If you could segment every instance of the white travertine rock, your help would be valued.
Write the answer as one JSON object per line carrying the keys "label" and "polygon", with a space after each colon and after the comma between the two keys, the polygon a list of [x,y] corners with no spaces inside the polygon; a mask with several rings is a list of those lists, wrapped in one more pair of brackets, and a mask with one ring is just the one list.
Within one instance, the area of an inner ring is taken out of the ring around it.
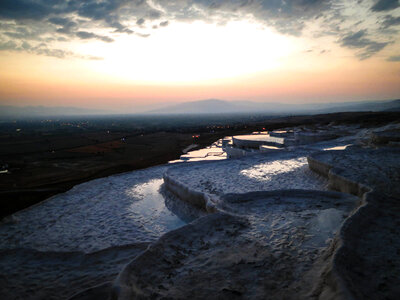
{"label": "white travertine rock", "polygon": [[355,205],[356,198],[342,193],[296,190],[271,191],[242,194],[230,194],[222,197],[217,207],[221,212],[212,214],[165,235],[129,264],[119,276],[115,283],[114,299],[160,299],[164,298],[179,299],[227,299],[233,297],[244,299],[286,298],[295,299],[301,293],[305,294],[311,290],[310,282],[303,282],[302,276],[311,270],[314,262],[328,246],[342,222]]}

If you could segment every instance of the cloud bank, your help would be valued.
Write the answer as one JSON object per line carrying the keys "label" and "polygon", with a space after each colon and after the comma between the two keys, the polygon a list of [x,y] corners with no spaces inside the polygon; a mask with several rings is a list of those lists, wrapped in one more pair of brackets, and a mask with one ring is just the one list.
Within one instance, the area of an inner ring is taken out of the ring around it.
{"label": "cloud bank", "polygon": [[[313,31],[316,38],[326,35],[337,36],[337,43],[345,48],[354,49],[356,55],[361,59],[366,59],[374,55],[391,43],[398,32],[400,21],[399,0],[382,0],[374,1],[362,0],[346,1],[314,0],[270,0],[266,1],[252,0],[132,0],[1,0],[0,5],[0,50],[15,51],[23,51],[62,58],[80,56],[69,51],[55,48],[54,44],[75,41],[83,42],[93,40],[111,43],[120,35],[135,35],[143,37],[150,37],[153,31],[178,21],[188,23],[199,20],[223,25],[229,21],[245,19],[255,20],[285,35],[302,36],[309,27],[319,27]],[[363,15],[357,19],[358,10],[363,11]],[[376,22],[365,22],[369,19],[376,19]]]}

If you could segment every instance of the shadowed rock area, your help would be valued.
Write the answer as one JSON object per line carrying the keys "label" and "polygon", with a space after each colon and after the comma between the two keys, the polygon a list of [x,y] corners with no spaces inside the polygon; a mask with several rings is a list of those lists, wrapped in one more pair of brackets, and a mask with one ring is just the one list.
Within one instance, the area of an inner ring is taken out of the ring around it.
{"label": "shadowed rock area", "polygon": [[[77,186],[69,192],[58,195],[41,204],[4,219],[0,227],[1,242],[0,261],[0,298],[13,299],[266,299],[398,299],[400,282],[398,223],[399,217],[400,150],[397,143],[398,123],[378,128],[342,127],[349,132],[338,139],[293,147],[286,150],[216,162],[183,163],[178,165],[166,165],[100,179]],[[377,134],[386,138],[377,140]],[[329,188],[339,192],[325,191]]]}
{"label": "shadowed rock area", "polygon": [[362,205],[353,216],[346,220],[339,237],[336,251],[333,255],[332,265],[323,278],[323,287],[320,296],[336,298],[369,299],[398,299],[400,292],[400,240],[398,234],[400,215],[400,149],[392,148],[366,149],[355,147],[341,151],[331,151],[315,153],[309,157],[310,168],[329,177],[329,181],[332,188],[361,196],[362,200]]}
{"label": "shadowed rock area", "polygon": [[0,253],[0,266],[1,270],[0,279],[0,299],[66,299],[72,296],[78,291],[87,289],[99,283],[109,283],[113,281],[122,267],[140,253],[145,250],[148,245],[147,243],[140,243],[127,246],[115,247],[89,254],[85,254],[81,252],[43,252],[31,249],[22,249],[2,250]]}
{"label": "shadowed rock area", "polygon": [[[351,146],[344,150],[320,151],[308,156],[309,169],[327,178],[329,187],[347,194],[307,190],[281,190],[266,192],[252,192],[244,194],[230,194],[216,193],[219,197],[213,199],[217,212],[205,217],[163,236],[146,251],[131,262],[119,276],[114,285],[114,299],[202,299],[206,298],[213,299],[305,299],[398,299],[399,294],[400,262],[399,256],[400,242],[397,232],[399,216],[400,151],[389,139],[384,142],[391,147],[379,148],[382,142],[377,142],[373,131],[370,135],[363,135],[359,143],[365,147]],[[186,184],[178,183],[184,195],[189,194],[191,182]],[[170,181],[172,172],[183,168],[174,168],[163,178]],[[205,167],[222,163],[211,163],[197,166]],[[392,136],[382,130],[381,136]],[[206,176],[193,178],[206,180]]]}
{"label": "shadowed rock area", "polygon": [[116,282],[115,299],[226,299],[230,298],[253,299],[265,299],[266,295],[276,299],[287,298],[296,299],[299,292],[305,294],[311,290],[311,283],[305,284],[301,278],[313,268],[314,263],[326,250],[343,221],[355,207],[358,198],[341,193],[299,190],[283,190],[270,192],[256,192],[244,194],[231,194],[223,196],[218,208],[220,212],[203,217],[194,222],[163,236],[146,251],[131,262],[120,275]]}

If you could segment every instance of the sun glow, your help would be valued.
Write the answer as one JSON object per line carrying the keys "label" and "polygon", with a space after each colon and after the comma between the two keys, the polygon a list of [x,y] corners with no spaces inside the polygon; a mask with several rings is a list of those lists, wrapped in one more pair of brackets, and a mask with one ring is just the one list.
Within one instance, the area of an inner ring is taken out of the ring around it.
{"label": "sun glow", "polygon": [[96,71],[108,77],[142,83],[178,83],[208,81],[218,79],[231,78],[262,71],[275,69],[282,65],[284,57],[295,51],[293,42],[286,37],[277,34],[268,29],[264,29],[258,24],[245,21],[237,21],[221,26],[199,22],[189,24],[175,23],[165,28],[158,29],[150,36],[145,38],[134,35],[126,36],[121,36],[112,44],[89,43],[79,46],[79,51],[92,55],[104,57],[103,61],[94,62],[94,67]]}

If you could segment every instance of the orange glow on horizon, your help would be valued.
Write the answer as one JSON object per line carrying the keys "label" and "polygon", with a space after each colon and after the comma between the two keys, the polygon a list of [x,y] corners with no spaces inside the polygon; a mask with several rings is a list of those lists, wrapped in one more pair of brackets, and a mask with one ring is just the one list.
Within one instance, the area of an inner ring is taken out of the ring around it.
{"label": "orange glow on horizon", "polygon": [[[113,44],[100,47],[97,42],[70,46],[75,49],[81,50],[83,54],[103,56],[103,61],[92,61],[73,58],[61,59],[18,52],[3,52],[0,56],[0,104],[19,105],[78,106],[82,107],[108,109],[131,112],[147,105],[179,102],[215,98],[227,100],[247,100],[263,102],[284,102],[293,103],[391,99],[400,98],[400,62],[388,62],[377,56],[360,62],[351,52],[334,44],[330,44],[332,51],[322,54],[318,51],[305,51],[309,45],[304,39],[282,36],[251,22],[235,22],[227,26],[217,26],[210,24],[197,23],[188,25],[178,24],[162,29],[159,34],[145,39],[137,37],[131,39],[123,38]],[[186,36],[189,44],[180,49],[179,39]],[[135,53],[130,47],[136,43],[141,45]],[[160,49],[164,44],[167,49]],[[160,57],[154,57],[160,52]]]}

